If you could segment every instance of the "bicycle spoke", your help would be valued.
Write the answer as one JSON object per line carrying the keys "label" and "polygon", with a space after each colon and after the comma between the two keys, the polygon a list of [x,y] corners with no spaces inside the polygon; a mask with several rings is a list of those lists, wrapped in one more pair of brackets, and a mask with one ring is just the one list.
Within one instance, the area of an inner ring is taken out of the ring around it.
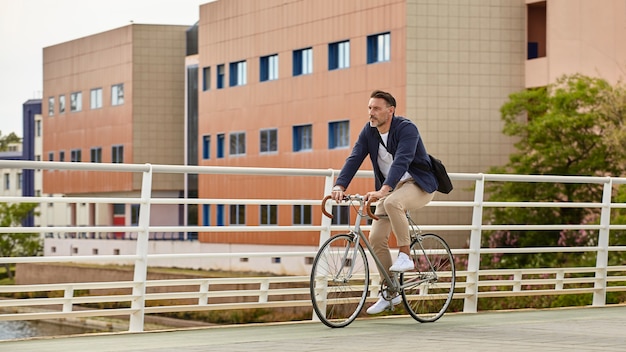
{"label": "bicycle spoke", "polygon": [[311,275],[311,297],[314,310],[321,321],[329,327],[344,327],[352,322],[360,312],[365,302],[369,284],[369,270],[367,261],[362,247],[353,245],[351,234],[333,236],[322,247],[314,260]]}
{"label": "bicycle spoke", "polygon": [[433,322],[440,318],[445,312],[451,301],[453,295],[455,282],[455,268],[452,254],[448,246],[442,238],[433,234],[425,234],[414,241],[411,246],[411,255],[416,265],[416,270],[401,274],[400,281],[404,288],[402,292],[404,299],[405,307],[411,316],[421,322]]}

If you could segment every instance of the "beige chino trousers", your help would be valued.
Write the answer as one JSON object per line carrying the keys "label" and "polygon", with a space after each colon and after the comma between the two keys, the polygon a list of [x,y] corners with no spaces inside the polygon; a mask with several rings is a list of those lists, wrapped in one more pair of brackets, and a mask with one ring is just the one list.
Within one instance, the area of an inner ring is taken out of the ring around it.
{"label": "beige chino trousers", "polygon": [[399,182],[393,192],[379,201],[376,207],[375,215],[386,215],[378,220],[374,220],[369,235],[369,240],[373,247],[375,253],[389,275],[389,268],[393,263],[388,241],[391,232],[393,232],[396,238],[398,246],[409,246],[410,242],[409,227],[406,212],[416,210],[421,208],[428,204],[434,197],[434,193],[428,193],[424,191],[411,179]]}

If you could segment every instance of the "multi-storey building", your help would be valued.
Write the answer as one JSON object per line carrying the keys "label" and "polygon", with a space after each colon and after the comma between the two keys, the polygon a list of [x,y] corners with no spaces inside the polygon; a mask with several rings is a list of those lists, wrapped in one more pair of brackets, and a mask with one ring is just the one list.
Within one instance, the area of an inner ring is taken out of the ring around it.
{"label": "multi-storey building", "polygon": [[[503,135],[499,111],[508,94],[524,88],[525,10],[523,1],[428,1],[406,0],[354,1],[265,1],[252,3],[244,0],[223,0],[202,5],[200,9],[198,57],[199,83],[199,153],[201,165],[268,166],[340,169],[368,118],[367,105],[371,91],[380,89],[391,92],[398,101],[397,114],[408,117],[417,124],[428,151],[442,159],[450,172],[482,172],[492,165],[504,163],[512,149],[512,141]],[[319,221],[319,207],[217,205],[202,209],[203,224],[303,224]],[[273,187],[261,186],[262,180],[243,177],[234,181],[199,176],[199,197],[236,198],[245,195],[272,198],[287,194],[305,198],[321,197],[323,185],[300,179],[287,179]],[[200,233],[200,241],[312,244],[317,237],[297,236],[250,236],[246,234]],[[462,211],[451,213],[429,209],[424,211],[430,221],[453,224],[470,215]],[[351,193],[363,193],[373,188],[372,180],[357,180],[348,188]],[[463,245],[466,234],[451,240],[457,245]],[[463,189],[459,186],[453,197],[464,199]],[[362,168],[372,169],[367,159]],[[342,215],[338,221],[347,222],[348,218]]]}
{"label": "multi-storey building", "polygon": [[[219,0],[199,6],[199,22],[192,27],[132,25],[44,49],[44,160],[50,160],[309,168],[340,169],[367,118],[367,104],[371,90],[380,89],[394,93],[398,102],[397,113],[415,121],[429,152],[444,160],[449,172],[485,172],[490,166],[506,163],[514,142],[503,134],[499,109],[512,92],[548,84],[564,73],[580,73],[602,77],[616,83],[623,75],[626,45],[619,40],[626,32],[619,24],[626,22],[626,4],[620,0],[515,0],[373,0],[351,1],[308,0]],[[169,175],[155,181],[156,195],[175,196],[188,189],[202,198],[286,198],[307,199],[321,197],[323,185],[310,180],[285,178],[270,186],[257,178],[190,175],[189,179]],[[206,205],[198,209],[198,224],[219,226],[313,224],[319,223],[319,206]],[[44,188],[45,193],[92,194],[131,194],[138,191],[139,180],[128,175],[109,175],[87,179],[83,174],[56,171],[45,173]],[[259,245],[316,245],[318,233],[289,235],[232,233],[199,233],[200,244],[223,243]],[[108,224],[120,214],[124,223],[132,223],[133,206],[83,209],[69,209],[71,224]],[[433,206],[416,215],[418,222],[424,221],[449,224],[468,223],[469,211],[442,211]],[[152,206],[168,224],[186,222],[176,217],[180,212]],[[362,193],[374,187],[371,180],[356,179],[348,191]],[[462,182],[450,196],[437,195],[436,199],[469,199]],[[448,239],[456,247],[464,245],[467,234],[452,233]],[[347,214],[338,213],[337,222],[347,222]],[[363,168],[372,168],[366,159]]]}
{"label": "multi-storey building", "polygon": [[[189,26],[142,25],[132,24],[124,27],[44,48],[43,53],[44,123],[43,158],[50,161],[128,163],[183,164],[185,32]],[[45,194],[90,195],[127,195],[138,194],[141,183],[140,175],[128,173],[106,173],[91,174],[73,171],[45,171],[43,185]],[[69,204],[69,219],[59,219],[71,225],[118,225],[131,224],[137,221],[138,205]],[[183,188],[182,175],[160,175],[153,180],[154,196],[179,197]],[[179,210],[165,205],[154,208],[156,221],[178,224]]]}

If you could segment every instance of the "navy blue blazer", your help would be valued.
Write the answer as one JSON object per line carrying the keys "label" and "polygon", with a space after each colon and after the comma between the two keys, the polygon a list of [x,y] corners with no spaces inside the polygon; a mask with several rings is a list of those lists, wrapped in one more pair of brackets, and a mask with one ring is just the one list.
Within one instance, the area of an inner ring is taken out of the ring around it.
{"label": "navy blue blazer", "polygon": [[394,158],[386,180],[383,176],[378,164],[378,150],[382,140],[376,127],[371,127],[368,121],[360,134],[336,181],[336,185],[347,188],[368,154],[372,163],[375,175],[375,189],[379,190],[383,185],[387,185],[394,189],[406,171],[411,175],[414,181],[420,188],[429,193],[436,191],[438,184],[432,170],[431,162],[417,128],[413,122],[403,117],[393,116],[391,123],[386,148]]}

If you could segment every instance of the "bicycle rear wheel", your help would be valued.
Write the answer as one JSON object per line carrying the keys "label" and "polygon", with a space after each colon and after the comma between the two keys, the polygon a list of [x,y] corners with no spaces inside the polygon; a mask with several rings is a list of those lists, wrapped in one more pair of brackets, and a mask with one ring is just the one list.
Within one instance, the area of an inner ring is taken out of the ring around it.
{"label": "bicycle rear wheel", "polygon": [[449,247],[443,239],[436,234],[427,234],[419,236],[411,243],[411,256],[415,263],[417,270],[404,272],[400,276],[400,283],[404,286],[402,293],[404,305],[409,314],[419,322],[433,322],[439,319],[446,311],[452,299],[455,285],[455,266],[453,256]]}
{"label": "bicycle rear wheel", "polygon": [[312,305],[319,319],[326,325],[333,328],[344,327],[354,321],[364,306],[367,296],[369,284],[369,269],[366,256],[362,247],[355,239],[354,234],[340,234],[332,237],[324,243],[318,252],[313,262],[310,280],[310,290]]}

